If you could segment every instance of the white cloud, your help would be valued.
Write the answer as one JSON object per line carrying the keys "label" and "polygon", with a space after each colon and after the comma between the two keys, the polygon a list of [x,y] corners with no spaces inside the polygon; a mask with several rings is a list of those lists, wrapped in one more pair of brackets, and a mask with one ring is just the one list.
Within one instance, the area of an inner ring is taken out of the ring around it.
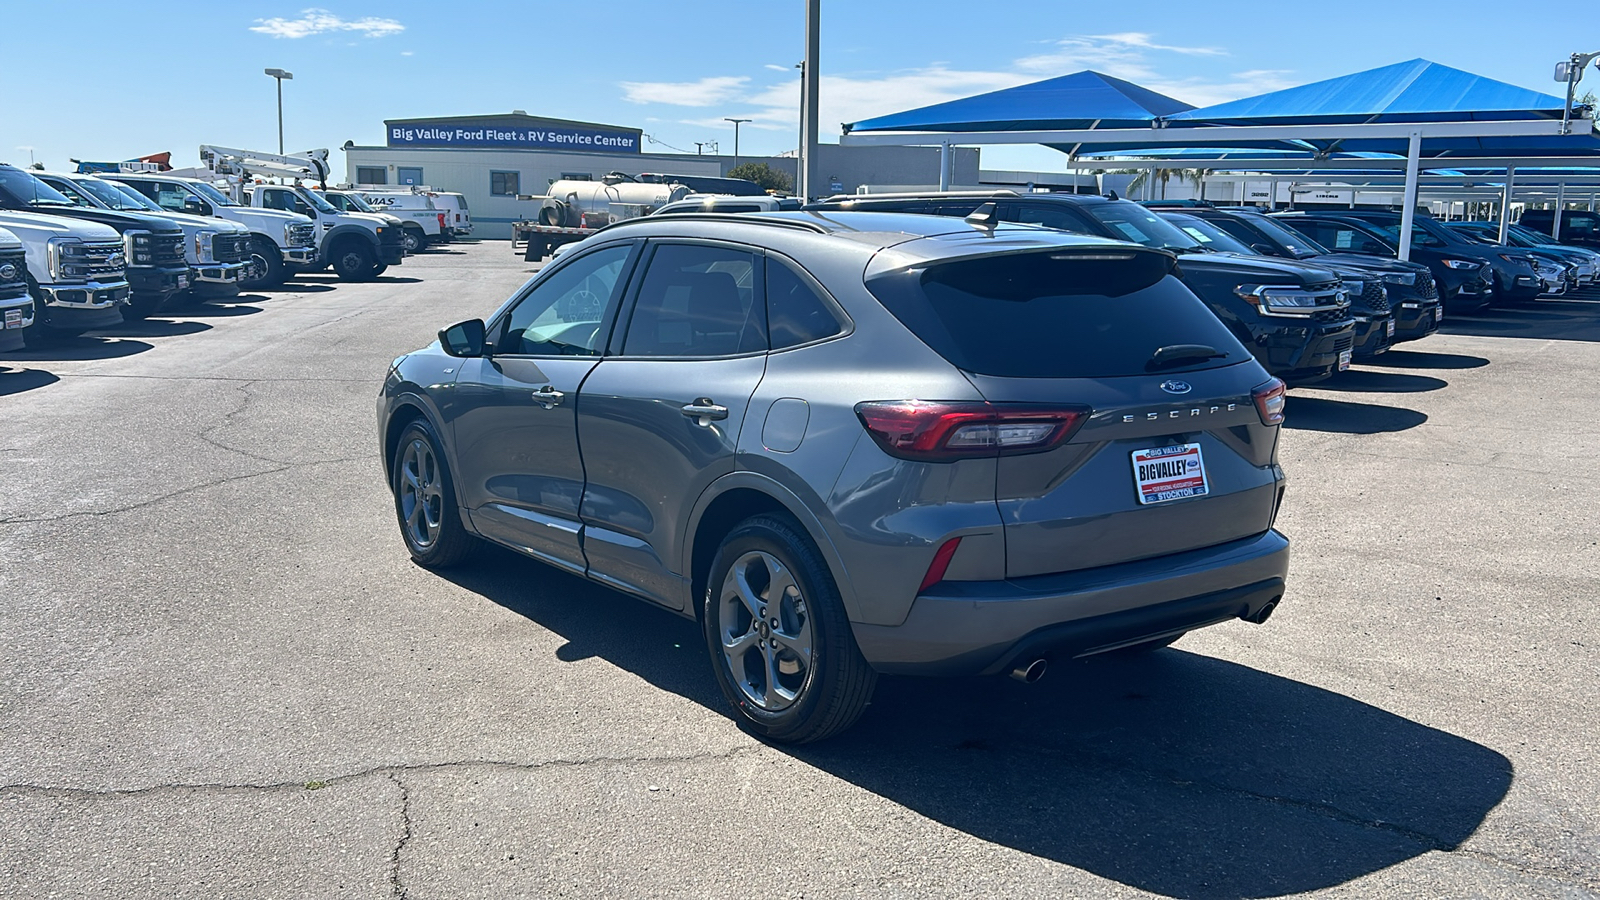
{"label": "white cloud", "polygon": [[404,50],[406,51],[401,51],[400,55],[405,57],[409,57],[414,55],[414,51],[408,50]]}
{"label": "white cloud", "polygon": [[397,34],[405,30],[405,26],[394,19],[370,17],[352,20],[346,20],[324,9],[309,8],[302,11],[301,17],[297,19],[287,19],[279,17],[260,19],[249,30],[276,38],[297,39],[332,32],[358,32],[370,38],[379,38]]}
{"label": "white cloud", "polygon": [[[1075,36],[1045,42],[1049,51],[1015,59],[1008,67],[992,70],[954,68],[945,63],[887,73],[823,74],[821,86],[821,132],[826,139],[838,134],[837,125],[944,102],[1087,69],[1122,78],[1195,105],[1202,106],[1291,86],[1288,70],[1250,70],[1211,76],[1175,76],[1159,62],[1162,55],[1208,58],[1228,56],[1222,48],[1160,44],[1151,33],[1129,32],[1115,34]],[[754,120],[744,127],[794,134],[798,125],[799,83],[797,71],[769,63],[762,68],[791,76],[772,83],[756,83],[746,76],[711,76],[692,82],[624,82],[624,99],[641,104],[657,103],[683,107],[718,107],[718,115],[676,120],[699,129],[732,130],[722,115]]]}
{"label": "white cloud", "polygon": [[709,106],[728,102],[738,97],[750,79],[746,76],[721,76],[703,78],[693,82],[620,82],[626,101],[639,104],[658,103],[692,107]]}

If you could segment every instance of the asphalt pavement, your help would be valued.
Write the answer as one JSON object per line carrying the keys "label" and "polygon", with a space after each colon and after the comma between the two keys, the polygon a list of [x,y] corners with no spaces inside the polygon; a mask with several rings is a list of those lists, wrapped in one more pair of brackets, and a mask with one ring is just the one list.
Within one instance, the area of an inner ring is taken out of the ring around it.
{"label": "asphalt pavement", "polygon": [[0,896],[213,898],[810,897],[1590,897],[1600,895],[1600,422],[1600,301],[1551,301],[1447,322],[1445,333],[1400,348],[1326,385],[1292,392],[1281,455],[1291,483],[1279,527],[1295,541],[1289,593],[1269,623],[1209,628],[1143,660],[1057,664],[1040,683],[884,679],[864,720],[838,740],[797,749],[766,746],[732,725],[693,623],[502,551],[462,571],[435,575],[407,561],[380,469],[373,408],[388,362],[454,321],[490,313],[533,269],[498,241],[429,250],[368,285],[322,277],[0,359]]}

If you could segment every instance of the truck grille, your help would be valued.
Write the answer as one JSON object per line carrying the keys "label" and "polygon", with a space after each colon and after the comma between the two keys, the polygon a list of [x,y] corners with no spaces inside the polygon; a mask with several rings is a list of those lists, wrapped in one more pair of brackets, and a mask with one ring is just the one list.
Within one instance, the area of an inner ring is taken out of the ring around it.
{"label": "truck grille", "polygon": [[1335,339],[1334,348],[1334,352],[1342,352],[1353,349],[1354,339],[1354,334],[1350,333],[1341,336]]}
{"label": "truck grille", "polygon": [[316,225],[309,223],[295,223],[288,226],[286,236],[289,247],[307,247],[314,246],[315,242]]}
{"label": "truck grille", "polygon": [[380,239],[381,244],[387,246],[399,246],[402,242],[402,228],[397,226],[384,226]]}
{"label": "truck grille", "polygon": [[1349,320],[1351,316],[1347,309],[1340,309],[1336,310],[1326,310],[1314,313],[1310,317],[1313,321],[1322,322],[1337,322]]}
{"label": "truck grille", "polygon": [[27,271],[24,250],[18,249],[0,251],[0,296],[13,294],[19,286],[25,288]]}
{"label": "truck grille", "polygon": [[181,231],[176,233],[129,232],[131,239],[132,258],[128,260],[130,264],[141,266],[172,267],[185,265],[184,237]]}
{"label": "truck grille", "polygon": [[217,234],[212,239],[212,256],[219,263],[237,263],[247,261],[249,254],[251,241],[248,234]]}
{"label": "truck grille", "polygon": [[1387,296],[1387,292],[1382,283],[1375,280],[1367,282],[1360,300],[1370,309],[1376,312],[1386,312],[1391,308]]}
{"label": "truck grille", "polygon": [[119,281],[124,278],[126,265],[124,244],[119,241],[103,241],[83,243],[82,257],[86,260],[89,277],[94,280],[102,280]]}
{"label": "truck grille", "polygon": [[1419,298],[1429,300],[1437,298],[1437,289],[1430,271],[1417,272],[1415,285]]}

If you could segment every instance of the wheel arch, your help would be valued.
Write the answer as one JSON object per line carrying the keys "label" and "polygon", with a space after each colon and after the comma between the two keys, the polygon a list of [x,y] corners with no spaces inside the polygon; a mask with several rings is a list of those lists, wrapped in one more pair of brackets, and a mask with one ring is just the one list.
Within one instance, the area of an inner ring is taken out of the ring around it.
{"label": "wheel arch", "polygon": [[411,391],[404,391],[394,396],[388,401],[387,412],[382,425],[383,468],[386,482],[393,480],[393,460],[399,444],[400,436],[408,425],[420,419],[426,421],[438,438],[452,474],[458,472],[452,446],[446,438],[439,415],[421,395]]}
{"label": "wheel arch", "polygon": [[329,231],[324,237],[322,244],[330,252],[340,245],[351,239],[358,239],[364,241],[367,246],[375,251],[381,246],[377,235],[366,229],[353,225],[338,225]]}
{"label": "wheel arch", "polygon": [[700,600],[704,592],[711,564],[723,538],[742,520],[764,513],[783,513],[789,515],[804,529],[827,563],[847,610],[854,608],[853,594],[842,558],[821,521],[804,501],[782,484],[765,475],[748,471],[738,471],[721,477],[706,488],[695,504],[686,524],[680,571],[688,573],[690,596],[686,611],[699,618],[701,612]]}

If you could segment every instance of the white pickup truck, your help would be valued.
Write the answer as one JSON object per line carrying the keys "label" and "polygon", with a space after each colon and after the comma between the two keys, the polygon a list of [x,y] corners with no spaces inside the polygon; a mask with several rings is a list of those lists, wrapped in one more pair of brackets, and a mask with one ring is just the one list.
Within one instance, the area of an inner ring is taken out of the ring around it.
{"label": "white pickup truck", "polygon": [[252,208],[288,211],[316,219],[319,231],[319,262],[331,265],[341,280],[368,281],[380,275],[388,266],[401,264],[405,255],[400,219],[382,214],[343,212],[309,189],[298,185],[255,184],[244,186],[244,198]]}
{"label": "white pickup truck", "polygon": [[277,287],[288,277],[288,266],[312,265],[317,259],[318,227],[309,217],[279,210],[249,208],[238,203],[211,185],[201,180],[146,173],[123,172],[106,175],[108,179],[130,186],[165,210],[230,220],[246,227],[251,235],[250,258],[252,272],[240,284],[246,290]]}
{"label": "white pickup truck", "polygon": [[402,224],[402,243],[407,253],[417,253],[431,243],[443,240],[446,214],[434,206],[430,198],[421,194],[370,192],[341,189],[333,189],[319,192],[330,204],[343,211],[387,214],[400,220]]}
{"label": "white pickup truck", "polygon": [[40,346],[51,333],[76,334],[96,328],[112,327],[124,321],[121,310],[130,301],[130,286],[125,276],[125,256],[123,236],[106,224],[24,211],[0,211],[0,226],[22,242],[25,266],[23,280],[35,303],[33,323],[20,328],[26,346]]}

